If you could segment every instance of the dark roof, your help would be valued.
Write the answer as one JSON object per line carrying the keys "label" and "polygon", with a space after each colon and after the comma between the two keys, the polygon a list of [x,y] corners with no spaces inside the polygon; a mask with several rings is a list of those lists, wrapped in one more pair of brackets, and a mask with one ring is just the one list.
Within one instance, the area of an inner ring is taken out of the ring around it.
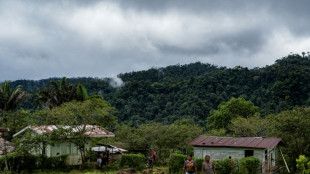
{"label": "dark roof", "polygon": [[189,144],[194,146],[209,147],[240,147],[253,148],[272,149],[276,146],[281,142],[283,143],[282,139],[281,138],[267,137],[244,137],[238,138],[228,137],[224,137],[204,136],[200,136],[190,142]]}

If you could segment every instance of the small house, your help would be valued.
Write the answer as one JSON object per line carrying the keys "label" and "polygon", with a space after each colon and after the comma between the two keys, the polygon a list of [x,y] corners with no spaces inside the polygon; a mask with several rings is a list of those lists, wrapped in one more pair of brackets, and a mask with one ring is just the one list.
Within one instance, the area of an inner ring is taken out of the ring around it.
{"label": "small house", "polygon": [[[48,157],[53,157],[63,155],[67,155],[67,161],[69,165],[77,165],[81,164],[82,160],[81,159],[81,153],[78,148],[75,144],[68,140],[62,140],[60,141],[52,143],[54,144],[49,144],[43,145],[43,141],[40,146],[41,150],[33,150],[29,153],[36,155],[42,154]],[[40,125],[42,126],[28,126],[23,129],[12,136],[15,138],[19,137],[22,138],[24,137],[22,136],[25,132],[30,131],[31,135],[32,136],[41,135],[51,133],[51,132],[60,128],[66,129],[70,129],[72,127],[68,126],[45,125]],[[111,137],[116,137],[113,133],[106,130],[98,126],[92,125],[83,125],[72,128],[71,131],[74,132],[80,131],[83,127],[85,130],[84,136],[91,138],[98,137],[96,138]],[[85,146],[88,151],[92,150],[91,149],[91,142],[89,139],[89,141]]]}
{"label": "small house", "polygon": [[253,156],[257,158],[261,161],[261,169],[264,174],[269,171],[274,170],[278,168],[279,144],[283,143],[281,138],[267,137],[242,137],[240,138],[224,137],[204,136],[200,136],[188,143],[193,146],[194,150],[194,158],[204,158],[208,154],[210,155],[212,160],[218,160],[227,158],[230,156],[234,159],[240,159],[246,157]]}

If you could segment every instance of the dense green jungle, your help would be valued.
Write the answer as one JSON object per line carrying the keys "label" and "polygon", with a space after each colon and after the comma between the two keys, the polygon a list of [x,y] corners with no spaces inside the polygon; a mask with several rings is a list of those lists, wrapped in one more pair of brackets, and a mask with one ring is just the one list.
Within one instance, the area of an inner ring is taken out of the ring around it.
{"label": "dense green jungle", "polygon": [[[176,65],[160,68],[152,68],[148,70],[142,71],[119,74],[116,82],[113,78],[102,78],[82,77],[70,78],[66,79],[72,84],[83,84],[86,88],[89,95],[102,95],[104,99],[110,102],[112,106],[116,108],[114,115],[117,116],[119,123],[129,123],[135,126],[145,123],[154,122],[159,122],[165,124],[170,124],[179,119],[188,118],[194,119],[196,123],[203,126],[212,109],[217,109],[218,105],[231,99],[241,97],[254,103],[254,105],[259,107],[259,111],[262,116],[270,114],[276,114],[282,111],[291,109],[297,106],[310,106],[310,61],[309,56],[294,54],[277,60],[274,64],[259,68],[250,68],[238,66],[231,68],[224,67],[198,62],[185,65]],[[16,80],[11,83],[12,88],[22,84],[24,90],[31,94],[25,102],[19,106],[24,109],[34,111],[38,106],[35,95],[39,91],[50,87],[50,81],[55,81],[60,80],[60,77],[40,80]]]}

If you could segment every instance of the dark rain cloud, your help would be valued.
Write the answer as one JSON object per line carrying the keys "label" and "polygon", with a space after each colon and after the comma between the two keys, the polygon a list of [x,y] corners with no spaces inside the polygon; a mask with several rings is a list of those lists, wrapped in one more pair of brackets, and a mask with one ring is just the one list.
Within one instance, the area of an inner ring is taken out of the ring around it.
{"label": "dark rain cloud", "polygon": [[59,76],[75,77],[80,76],[107,77],[114,76],[120,73],[170,65],[178,63],[182,64],[198,61],[231,67],[238,65],[253,67],[271,64],[277,59],[287,55],[291,52],[307,51],[310,40],[310,32],[308,24],[310,1],[305,0],[295,1],[285,0],[277,1],[263,0],[259,1],[229,0],[158,0],[154,1],[138,0],[94,0],[90,1],[80,0],[30,1],[16,0],[8,1],[0,0],[0,81],[22,79],[38,79]]}

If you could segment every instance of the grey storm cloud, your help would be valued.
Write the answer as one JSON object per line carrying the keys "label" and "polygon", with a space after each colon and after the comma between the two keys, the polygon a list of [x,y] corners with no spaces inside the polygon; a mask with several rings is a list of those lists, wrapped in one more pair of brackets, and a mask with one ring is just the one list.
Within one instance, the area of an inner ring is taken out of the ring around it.
{"label": "grey storm cloud", "polygon": [[0,1],[0,81],[22,79],[38,79],[63,76],[72,77],[88,76],[93,77],[115,77],[120,73],[170,65],[190,63],[198,61],[231,67],[238,65],[251,67],[260,67],[271,64],[277,59],[287,55],[291,52],[298,53],[308,50],[310,42],[310,33],[308,21],[310,1],[305,0],[295,1],[286,0],[276,1],[265,0],[257,1],[233,0],[158,0],[154,1],[138,0],[94,0],[90,1],[80,0],[73,1],[69,0],[42,1],[30,0],[26,1],[20,0]]}

